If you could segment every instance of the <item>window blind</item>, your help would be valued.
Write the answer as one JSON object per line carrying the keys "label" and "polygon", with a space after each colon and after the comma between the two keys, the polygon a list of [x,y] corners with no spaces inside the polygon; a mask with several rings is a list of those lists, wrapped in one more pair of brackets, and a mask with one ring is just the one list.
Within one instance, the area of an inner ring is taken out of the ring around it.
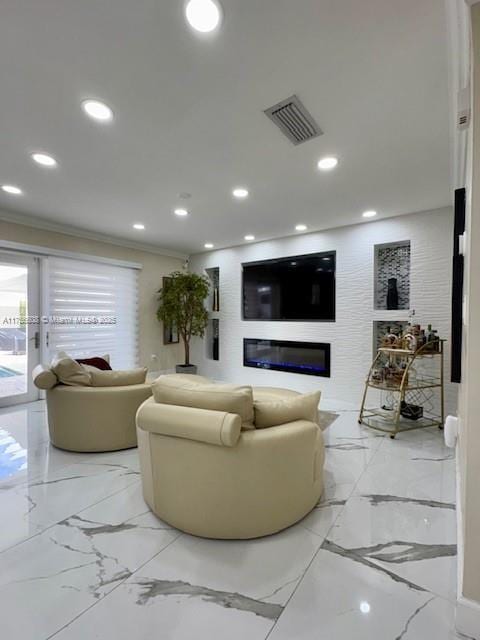
{"label": "window blind", "polygon": [[64,351],[73,357],[88,357],[109,354],[112,367],[116,369],[127,369],[138,365],[138,278],[136,269],[114,266],[79,260],[49,257],[47,261],[45,278],[48,315],[46,319],[48,336],[48,353],[51,358],[60,351]]}

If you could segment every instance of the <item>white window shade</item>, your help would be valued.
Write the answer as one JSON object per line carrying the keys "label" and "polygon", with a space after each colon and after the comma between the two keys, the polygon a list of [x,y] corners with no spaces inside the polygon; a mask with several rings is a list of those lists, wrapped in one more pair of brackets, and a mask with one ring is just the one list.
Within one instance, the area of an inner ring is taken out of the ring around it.
{"label": "white window shade", "polygon": [[114,266],[79,260],[49,257],[47,261],[45,274],[46,298],[48,309],[48,353],[51,358],[60,351],[64,351],[73,357],[81,358],[109,354],[111,364],[114,369],[126,369],[136,366],[138,362],[138,286],[136,269]]}

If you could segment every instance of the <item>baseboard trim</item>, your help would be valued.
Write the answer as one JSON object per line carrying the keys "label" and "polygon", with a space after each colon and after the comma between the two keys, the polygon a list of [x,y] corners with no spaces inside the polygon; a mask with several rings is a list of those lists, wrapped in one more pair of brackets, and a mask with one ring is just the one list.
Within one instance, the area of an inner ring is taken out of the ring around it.
{"label": "baseboard trim", "polygon": [[480,604],[461,595],[463,586],[463,574],[464,548],[463,531],[462,488],[459,459],[459,448],[457,444],[456,451],[456,502],[457,524],[457,548],[458,570],[457,581],[457,599],[455,619],[455,627],[458,632],[469,638],[480,640]]}
{"label": "baseboard trim", "polygon": [[478,638],[480,633],[480,604],[467,598],[460,596],[457,601],[455,626],[457,631],[469,638]]}
{"label": "baseboard trim", "polygon": [[462,487],[460,469],[460,455],[458,442],[455,450],[456,456],[456,502],[457,536],[457,600],[459,599],[462,592],[463,584],[463,572],[464,552],[463,529],[463,514]]}

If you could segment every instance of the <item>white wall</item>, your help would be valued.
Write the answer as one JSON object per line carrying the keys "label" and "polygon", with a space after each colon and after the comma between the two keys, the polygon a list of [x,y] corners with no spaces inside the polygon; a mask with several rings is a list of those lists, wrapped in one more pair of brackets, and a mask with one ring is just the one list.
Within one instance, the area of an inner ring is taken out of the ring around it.
{"label": "white wall", "polygon": [[[451,259],[453,239],[453,212],[449,209],[427,212],[247,245],[191,256],[189,268],[200,273],[207,268],[220,267],[220,361],[215,362],[207,358],[205,342],[197,339],[193,345],[192,361],[199,365],[199,373],[222,380],[268,386],[281,386],[304,391],[320,388],[326,397],[359,404],[364,380],[372,359],[372,320],[406,318],[409,312],[391,311],[373,311],[374,297],[374,245],[407,240],[411,240],[411,308],[416,310],[416,321],[439,329],[441,337],[450,338]],[[336,323],[243,321],[241,317],[241,263],[250,261],[336,249]],[[331,342],[331,379],[243,367],[243,337]],[[454,385],[447,385],[447,409],[453,412],[457,393]],[[449,358],[447,353],[446,371],[448,380]]]}
{"label": "white wall", "polygon": [[480,627],[480,505],[478,494],[480,479],[480,431],[479,427],[480,401],[480,373],[479,369],[480,345],[477,335],[480,318],[480,256],[478,248],[480,241],[480,66],[480,3],[476,3],[471,10],[472,28],[472,124],[469,131],[467,171],[465,184],[467,197],[466,218],[466,235],[467,239],[465,285],[465,306],[461,393],[459,410],[460,424],[458,449],[459,485],[460,500],[457,509],[459,520],[459,604],[457,608],[457,629],[466,635],[478,634]]}

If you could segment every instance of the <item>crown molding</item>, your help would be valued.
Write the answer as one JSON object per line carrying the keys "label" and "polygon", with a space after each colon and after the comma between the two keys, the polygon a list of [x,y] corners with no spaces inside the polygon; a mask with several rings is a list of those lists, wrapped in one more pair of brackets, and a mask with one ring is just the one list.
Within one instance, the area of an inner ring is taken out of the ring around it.
{"label": "crown molding", "polygon": [[13,212],[2,209],[0,212],[0,221],[8,222],[47,231],[54,232],[113,245],[147,252],[159,255],[185,260],[189,254],[174,251],[146,243],[132,241],[100,233],[93,232],[70,225],[64,225],[24,213]]}
{"label": "crown molding", "polygon": [[189,255],[191,258],[199,256],[213,255],[219,252],[229,250],[254,246],[260,244],[292,239],[297,239],[317,234],[322,234],[337,230],[350,228],[358,226],[374,225],[383,223],[394,220],[402,220],[410,216],[415,216],[423,214],[433,214],[446,212],[453,213],[453,204],[450,204],[431,209],[392,215],[384,217],[368,219],[368,222],[362,220],[334,226],[322,227],[311,229],[304,233],[299,234],[290,232],[288,235],[282,235],[262,238],[251,242],[239,244],[220,246],[211,250],[198,251]]}

